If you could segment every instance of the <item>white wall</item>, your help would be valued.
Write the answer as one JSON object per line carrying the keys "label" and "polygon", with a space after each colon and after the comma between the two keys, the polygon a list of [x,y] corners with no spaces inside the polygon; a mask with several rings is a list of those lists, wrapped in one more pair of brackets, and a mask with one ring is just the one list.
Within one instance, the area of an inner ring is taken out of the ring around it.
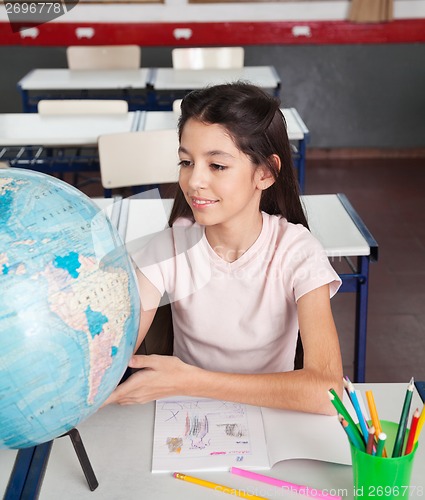
{"label": "white wall", "polygon": [[[71,23],[80,22],[111,22],[115,23],[126,22],[210,22],[225,21],[229,22],[242,21],[306,21],[343,20],[347,18],[350,2],[345,0],[285,2],[269,2],[189,4],[188,0],[164,0],[164,4],[130,4],[122,3],[118,4],[108,3],[103,4],[86,2],[79,4],[65,15],[58,18],[55,22]],[[400,19],[425,18],[425,0],[394,0],[394,19]],[[6,9],[3,4],[0,8],[0,21],[8,21]]]}

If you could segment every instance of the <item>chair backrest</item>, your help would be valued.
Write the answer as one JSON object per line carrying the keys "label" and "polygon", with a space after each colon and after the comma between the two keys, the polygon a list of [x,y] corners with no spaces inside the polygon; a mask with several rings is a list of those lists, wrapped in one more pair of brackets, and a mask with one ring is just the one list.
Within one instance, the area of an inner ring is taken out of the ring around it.
{"label": "chair backrest", "polygon": [[43,115],[76,114],[126,114],[128,111],[128,105],[127,101],[121,100],[110,100],[106,99],[102,100],[78,99],[53,100],[47,99],[45,100],[40,100],[37,105],[38,113]]}
{"label": "chair backrest", "polygon": [[137,354],[141,354],[148,355],[152,354],[167,355],[173,355],[173,341],[174,337],[171,308],[170,304],[159,306],[158,308],[153,321],[142,343],[137,352]]}
{"label": "chair backrest", "polygon": [[208,47],[206,48],[176,48],[172,50],[172,62],[173,68],[180,69],[195,69],[242,68],[244,65],[244,47]]}
{"label": "chair backrest", "polygon": [[173,112],[177,117],[180,116],[181,112],[181,107],[182,99],[176,99],[175,101],[174,99],[172,106]]}
{"label": "chair backrest", "polygon": [[68,68],[73,70],[118,69],[138,69],[141,65],[141,48],[136,45],[104,45],[102,46],[68,46],[66,52],[67,56]]}
{"label": "chair backrest", "polygon": [[178,181],[178,137],[175,129],[158,130],[110,134],[99,136],[98,143],[101,180],[102,186],[106,189],[166,183],[173,183]]}

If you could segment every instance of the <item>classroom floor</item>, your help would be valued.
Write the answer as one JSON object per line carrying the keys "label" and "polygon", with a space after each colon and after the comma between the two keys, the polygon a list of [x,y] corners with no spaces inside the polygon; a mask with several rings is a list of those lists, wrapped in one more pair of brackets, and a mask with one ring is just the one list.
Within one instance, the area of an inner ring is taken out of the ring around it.
{"label": "classroom floor", "polygon": [[[379,260],[370,266],[367,356],[366,369],[366,382],[408,382],[412,376],[417,380],[425,380],[425,159],[401,159],[325,160],[307,161],[306,194],[334,193],[338,192],[345,193],[379,244]],[[340,338],[345,374],[352,375],[354,350],[353,337],[354,313],[354,293],[337,294],[331,301]]]}
{"label": "classroom floor", "polygon": [[[370,272],[366,382],[408,382],[413,375],[416,380],[425,380],[425,159],[389,159],[315,160],[307,158],[306,194],[345,193],[379,244],[379,261],[371,264]],[[353,374],[354,342],[354,312],[355,302],[354,293],[336,294],[332,301],[333,312],[340,338],[345,374],[351,378]],[[92,184],[83,189],[91,196],[102,196],[102,189]]]}

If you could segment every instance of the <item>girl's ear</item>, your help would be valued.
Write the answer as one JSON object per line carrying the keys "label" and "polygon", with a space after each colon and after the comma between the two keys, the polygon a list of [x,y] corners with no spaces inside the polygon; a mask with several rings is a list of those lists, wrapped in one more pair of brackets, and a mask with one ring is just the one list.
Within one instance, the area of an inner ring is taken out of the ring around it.
{"label": "girl's ear", "polygon": [[[276,181],[271,171],[265,166],[262,166],[257,169],[258,175],[258,189],[264,190],[270,187]],[[275,154],[272,154],[269,159],[272,164],[274,164],[276,170],[279,172],[281,167],[281,162],[279,156]]]}

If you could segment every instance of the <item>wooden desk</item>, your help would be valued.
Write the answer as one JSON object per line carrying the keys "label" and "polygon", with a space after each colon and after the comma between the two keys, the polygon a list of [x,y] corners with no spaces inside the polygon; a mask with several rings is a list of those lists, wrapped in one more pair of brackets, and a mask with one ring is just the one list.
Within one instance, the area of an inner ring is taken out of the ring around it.
{"label": "wooden desk", "polygon": [[[35,69],[31,71],[20,80],[17,85],[22,96],[23,112],[37,112],[37,102],[43,98],[69,98],[80,99],[86,97],[95,98],[126,99],[129,103],[130,110],[139,109],[143,107],[147,83],[151,80],[150,74],[151,70],[147,68],[141,68],[134,70],[75,70],[56,68],[54,69]],[[130,90],[135,90],[136,94],[131,97]]]}
{"label": "wooden desk", "polygon": [[99,170],[99,163],[97,149],[97,140],[100,135],[114,133],[136,131],[139,125],[140,112],[130,112],[126,114],[88,115],[41,115],[37,113],[24,113],[0,114],[0,160],[7,160],[11,166],[29,168],[47,173],[86,170]]}
{"label": "wooden desk", "polygon": [[152,68],[148,85],[153,89],[149,96],[149,110],[171,110],[173,101],[182,97],[189,91],[211,85],[233,82],[240,80],[247,81],[265,89],[269,89],[277,96],[280,94],[281,82],[280,78],[273,66],[244,66],[243,68],[211,69],[203,69],[199,70],[187,69],[161,68]]}
{"label": "wooden desk", "polygon": [[[293,151],[294,164],[297,169],[298,179],[301,192],[304,192],[305,178],[305,167],[306,149],[309,138],[309,130],[295,108],[280,108],[286,120],[288,137],[291,142],[296,144]],[[177,129],[177,121],[178,115],[172,111],[143,111],[141,117],[139,130],[148,130]]]}
{"label": "wooden desk", "polygon": [[[139,498],[149,500],[187,499],[208,500],[226,498],[220,492],[175,480],[171,474],[151,474],[151,462],[153,439],[154,404],[127,406],[109,406],[96,413],[78,427],[99,484],[98,489],[90,492],[71,444],[67,438],[55,439],[40,495],[40,500],[75,500],[115,500]],[[290,482],[321,489],[338,490],[345,500],[353,500],[353,483],[351,466],[328,463],[305,459],[281,461],[264,473]],[[407,384],[356,384],[356,389],[361,392],[365,401],[365,390],[373,390],[380,418],[398,422]],[[223,472],[205,472],[193,474],[211,481],[267,497],[272,500],[298,498],[292,493]],[[411,499],[423,498],[425,484],[425,447],[421,438],[415,460],[411,481]],[[5,491],[16,454],[14,450],[0,450],[0,492]],[[421,401],[415,390],[411,408],[422,407]],[[282,425],[285,425],[285,412],[282,412]]]}

